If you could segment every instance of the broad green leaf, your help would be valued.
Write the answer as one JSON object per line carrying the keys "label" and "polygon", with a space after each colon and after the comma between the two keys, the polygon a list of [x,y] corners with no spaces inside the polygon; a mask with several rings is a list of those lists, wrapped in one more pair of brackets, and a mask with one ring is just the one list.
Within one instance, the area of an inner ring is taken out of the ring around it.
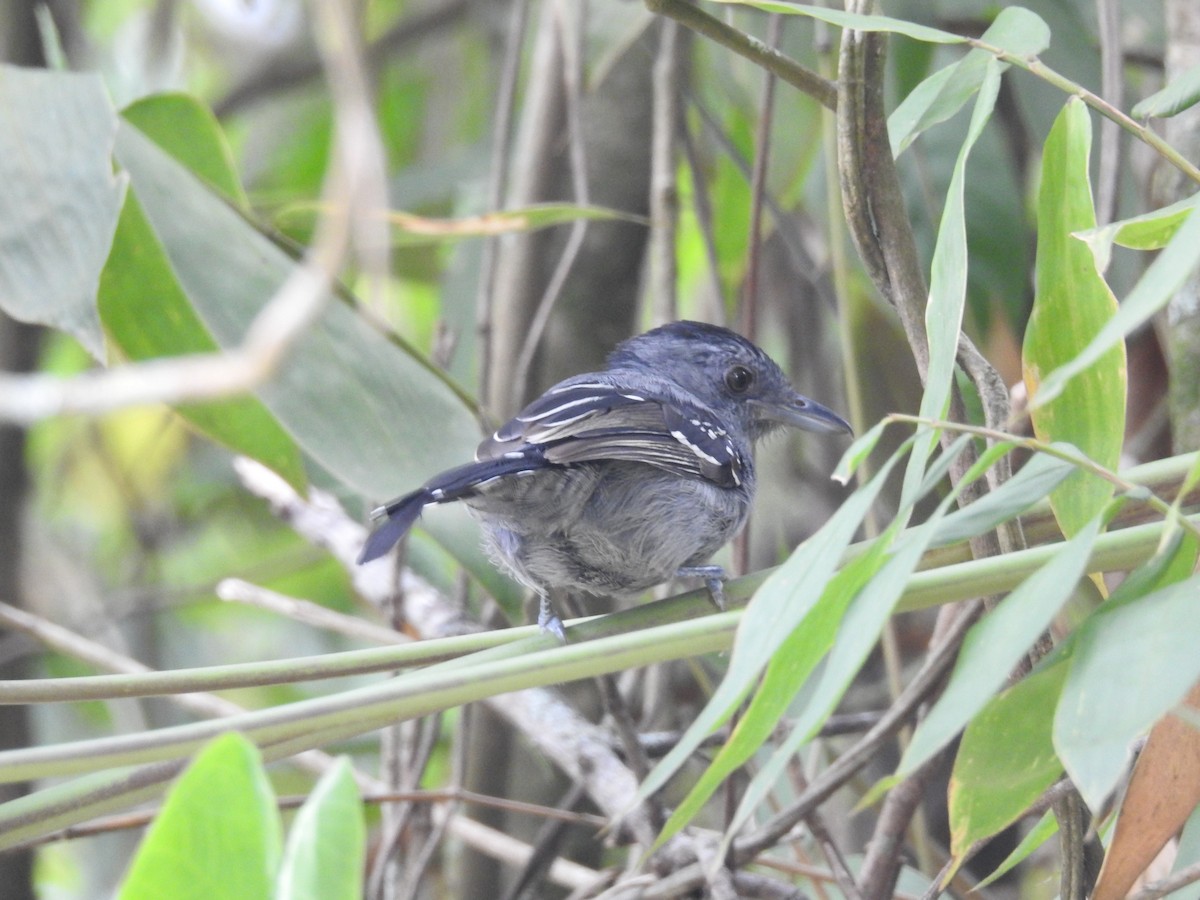
{"label": "broad green leaf", "polygon": [[1063,772],[1051,739],[1053,711],[1067,673],[1066,657],[1059,656],[991,700],[966,728],[954,764],[948,791],[952,854],[961,861],[962,855],[975,841],[995,834],[1011,823]]}
{"label": "broad green leaf", "polygon": [[362,897],[366,833],[362,805],[349,761],[343,756],[319,781],[293,821],[288,837],[274,900],[357,900]]}
{"label": "broad green leaf", "polygon": [[[915,88],[889,116],[888,127],[893,156],[899,156],[921,132],[952,117],[983,84],[991,68],[989,61],[996,59],[986,51],[974,48],[961,60],[936,72]],[[1024,56],[1033,56],[1043,51],[1049,45],[1050,31],[1039,17],[1020,7],[1004,7],[981,39],[984,43]],[[1005,64],[1000,67],[1001,73],[1007,68]]]}
{"label": "broad green leaf", "polygon": [[815,606],[833,575],[842,555],[895,465],[913,442],[909,438],[870,480],[851,495],[817,533],[804,542],[760,587],[741,619],[726,675],[704,708],[674,747],[647,776],[639,788],[639,795],[645,797],[658,790],[691,755],[704,738],[728,719],[736,705],[745,697],[770,659]]}
{"label": "broad green leaf", "polygon": [[[1112,317],[1107,320],[1095,335],[1073,359],[1061,365],[1045,377],[1034,400],[1035,406],[1043,405],[1058,396],[1072,378],[1096,364],[1116,346],[1123,346],[1124,338],[1147,322],[1168,304],[1200,262],[1200,209],[1192,199],[1186,212],[1174,214],[1168,219],[1177,225],[1164,250],[1154,259]],[[1155,230],[1164,221],[1160,219],[1153,223]],[[1098,272],[1102,270],[1097,256]],[[1179,225],[1179,216],[1185,216]]]}
{"label": "broad green leaf", "polygon": [[[457,391],[427,363],[383,335],[345,303],[332,295],[320,320],[298,340],[277,375],[259,391],[261,398],[308,453],[345,483],[366,496],[394,496],[443,467],[448,455],[468,457],[479,435],[470,410]],[[117,158],[130,174],[135,192],[196,312],[222,348],[238,346],[255,315],[290,274],[296,262],[131,125],[121,125],[117,138]],[[432,439],[428,429],[435,422],[438,434]]]}
{"label": "broad green leaf", "polygon": [[[929,293],[925,311],[925,327],[928,340],[929,362],[925,387],[920,406],[920,416],[930,419],[944,419],[949,406],[967,287],[967,240],[965,223],[964,196],[967,159],[994,108],[999,89],[1001,66],[993,59],[989,59],[966,137],[958,153],[947,193],[932,260]],[[933,438],[916,442],[905,475],[901,507],[914,503],[913,491],[923,476]]]}
{"label": "broad green leaf", "polygon": [[[1090,251],[1073,234],[1096,226],[1087,169],[1092,137],[1089,115],[1081,100],[1071,99],[1060,113],[1046,139],[1038,201],[1038,230],[1035,302],[1024,339],[1023,356],[1024,377],[1029,396],[1035,398],[1046,375],[1076,357],[1116,313],[1116,301],[1095,268]],[[1045,442],[1069,442],[1101,466],[1116,469],[1124,434],[1126,381],[1124,344],[1114,346],[1067,384],[1056,400],[1032,408],[1032,419],[1036,435]],[[1112,495],[1112,485],[1085,472],[1077,472],[1050,495],[1051,505],[1063,533],[1070,537],[1096,515]]]}
{"label": "broad green leaf", "polygon": [[[339,295],[331,295],[320,318],[296,341],[276,375],[256,393],[303,450],[348,487],[373,500],[399,495],[445,467],[447,459],[469,459],[480,435],[467,396],[416,352],[383,332]],[[292,272],[295,260],[129,123],[123,123],[117,133],[117,158],[130,174],[135,192],[179,282],[206,328],[222,349],[239,346],[253,318]],[[478,547],[477,533],[463,516],[430,516],[423,525],[494,592],[512,591]]]}
{"label": "broad green leaf", "polygon": [[1046,629],[1085,573],[1091,551],[1105,518],[1098,516],[1082,529],[1044,566],[1027,579],[968,632],[948,684],[941,696],[914,733],[896,773],[899,778],[911,773],[948,743],[1003,685],[1016,665],[1041,633]]}
{"label": "broad green leaf", "polygon": [[0,183],[5,186],[0,192],[0,309],[19,321],[42,324],[70,333],[98,361],[105,358],[103,334],[96,308],[97,283],[109,249],[126,188],[126,177],[113,174],[110,155],[118,122],[99,75],[0,66]]}
{"label": "broad green leaf", "polygon": [[1187,110],[1200,101],[1200,65],[1195,65],[1178,75],[1160,90],[1140,101],[1132,110],[1132,115],[1137,118],[1169,118]]}
{"label": "broad green leaf", "polygon": [[1116,596],[1081,625],[1071,668],[1054,721],[1054,743],[1062,760],[1088,807],[1097,810],[1118,782],[1128,762],[1131,742],[1174,706],[1200,678],[1200,653],[1196,652],[1195,637],[1200,631],[1200,574],[1143,596],[1131,596],[1118,603]]}
{"label": "broad green leaf", "polygon": [[[133,191],[127,197],[100,282],[98,304],[101,318],[112,342],[129,360],[217,352],[217,344],[196,316],[142,210]],[[177,406],[178,413],[203,434],[233,450],[262,462],[300,491],[308,483],[298,448],[267,409],[253,397],[246,396],[208,403]]]}
{"label": "broad green leaf", "polygon": [[249,204],[234,163],[232,151],[216,118],[210,110],[191,95],[179,93],[162,93],[138,100],[122,111],[122,116],[201,180],[239,208],[246,209]]}
{"label": "broad green leaf", "polygon": [[168,897],[178,900],[208,900],[217,896],[227,900],[271,900],[282,844],[282,828],[273,793],[256,749],[245,737],[232,731],[214,739],[201,750],[171,790],[133,860],[129,873],[117,896],[122,900],[153,900]]}

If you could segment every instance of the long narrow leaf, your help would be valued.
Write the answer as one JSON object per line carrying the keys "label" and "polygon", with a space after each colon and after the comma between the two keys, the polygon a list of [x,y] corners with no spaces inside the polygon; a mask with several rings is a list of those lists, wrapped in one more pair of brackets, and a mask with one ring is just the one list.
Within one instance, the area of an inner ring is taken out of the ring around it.
{"label": "long narrow leaf", "polygon": [[945,691],[915,732],[896,772],[898,778],[914,771],[950,741],[1003,684],[1017,663],[1036,639],[1048,626],[1084,574],[1093,545],[1107,516],[1098,516],[1069,541],[1050,562],[1027,580],[970,630],[965,639],[955,667]]}

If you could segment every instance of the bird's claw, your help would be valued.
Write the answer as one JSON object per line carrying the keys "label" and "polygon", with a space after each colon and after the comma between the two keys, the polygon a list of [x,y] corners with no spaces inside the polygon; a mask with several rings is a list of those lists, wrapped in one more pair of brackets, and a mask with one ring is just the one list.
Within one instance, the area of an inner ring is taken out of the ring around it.
{"label": "bird's claw", "polygon": [[676,573],[676,577],[687,578],[698,578],[702,579],[709,593],[710,599],[717,610],[722,612],[726,610],[725,596],[723,586],[727,576],[723,568],[719,565],[681,566]]}
{"label": "bird's claw", "polygon": [[548,596],[542,595],[539,599],[539,605],[538,626],[541,632],[553,636],[561,643],[566,644],[565,632],[562,620],[554,611]]}

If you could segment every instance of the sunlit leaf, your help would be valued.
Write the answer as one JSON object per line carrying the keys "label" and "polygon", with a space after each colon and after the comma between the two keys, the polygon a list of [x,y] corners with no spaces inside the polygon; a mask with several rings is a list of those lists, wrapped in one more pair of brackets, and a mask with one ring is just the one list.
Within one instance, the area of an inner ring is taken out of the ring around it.
{"label": "sunlit leaf", "polygon": [[190,95],[179,93],[163,93],[140,99],[122,110],[122,117],[133,125],[209,186],[240,208],[248,208],[248,201],[235,167],[232,152],[219,123],[210,109]]}
{"label": "sunlit leaf", "polygon": [[953,512],[943,520],[934,539],[935,545],[945,545],[968,539],[984,533],[1022,513],[1040,500],[1075,471],[1072,463],[1047,454],[1038,453],[1026,463],[1014,476],[963,509]]}
{"label": "sunlit leaf", "polygon": [[289,832],[274,900],[357,900],[363,896],[363,879],[366,833],[362,805],[348,758],[343,758],[323,775],[296,816]]}
{"label": "sunlit leaf", "polygon": [[[830,647],[846,609],[859,590],[879,569],[886,558],[886,549],[894,531],[875,542],[868,552],[854,559],[828,582],[818,603],[771,658],[762,684],[726,742],[664,826],[658,840],[662,843],[691,821],[724,780],[751,757],[771,735],[796,695]],[[769,789],[776,781],[771,775],[761,773],[756,780],[760,786],[755,796]],[[742,808],[754,802],[744,797]]]}
{"label": "sunlit leaf", "polygon": [[1033,402],[1040,405],[1051,401],[1063,391],[1069,380],[1097,363],[1111,350],[1165,307],[1200,262],[1200,209],[1190,200],[1190,206],[1146,225],[1157,233],[1160,225],[1170,222],[1172,233],[1164,251],[1156,257],[1115,312],[1077,356],[1050,372],[1041,383]]}
{"label": "sunlit leaf", "polygon": [[235,900],[267,900],[273,896],[275,875],[281,856],[282,828],[273,793],[256,749],[245,737],[232,731],[214,739],[201,750],[170,792],[145,836],[118,895],[121,900],[155,900],[166,897],[201,900],[219,897]]}
{"label": "sunlit leaf", "polygon": [[118,122],[99,76],[0,65],[0,184],[0,297],[0,309],[17,320],[47,325],[71,333],[98,361],[105,359],[104,341],[95,303],[100,273],[107,256],[124,195],[126,178],[113,174],[110,155]]}
{"label": "sunlit leaf", "polygon": [[[1073,234],[1096,225],[1087,170],[1092,137],[1089,115],[1081,100],[1070,100],[1056,119],[1045,144],[1038,202],[1038,240],[1035,302],[1023,345],[1024,382],[1033,401],[1032,421],[1040,440],[1069,442],[1101,466],[1116,468],[1124,435],[1126,380],[1124,344],[1115,345],[1065,386],[1061,394],[1050,403],[1038,404],[1036,398],[1045,375],[1073,359],[1090,343],[1117,311],[1116,301],[1095,268],[1090,251]],[[1049,496],[1057,521],[1067,536],[1073,535],[1098,513],[1112,494],[1112,484],[1079,471]]]}
{"label": "sunlit leaf", "polygon": [[[147,220],[135,195],[131,192],[123,209],[110,254],[101,278],[98,300],[100,314],[111,340],[127,359],[138,360],[218,351],[217,344],[197,317],[175,277],[169,263]],[[307,480],[298,448],[267,409],[256,399],[248,396],[200,404],[179,405],[178,412],[200,432],[232,450],[258,460],[286,479],[295,489],[302,490]]]}

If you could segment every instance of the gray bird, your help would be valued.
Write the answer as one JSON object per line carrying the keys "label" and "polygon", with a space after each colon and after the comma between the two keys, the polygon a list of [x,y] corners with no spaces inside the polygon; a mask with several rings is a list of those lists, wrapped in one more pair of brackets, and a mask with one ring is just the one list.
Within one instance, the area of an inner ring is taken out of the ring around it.
{"label": "gray bird", "polygon": [[742,528],[755,492],[754,443],[782,425],[830,434],[852,431],[839,415],[794,391],[781,369],[758,347],[726,328],[682,320],[621,342],[609,356],[604,371],[573,376],[552,387],[477,447],[475,461],[435,476],[422,487],[375,510],[372,517],[387,519],[368,537],[358,561],[362,563],[381,557],[406,533],[427,505],[463,500],[481,522],[485,546],[495,562],[540,596],[538,626],[564,640],[563,627],[548,598],[553,588],[616,596],[633,596],[674,577],[703,577],[720,607],[723,570],[704,562]]}

